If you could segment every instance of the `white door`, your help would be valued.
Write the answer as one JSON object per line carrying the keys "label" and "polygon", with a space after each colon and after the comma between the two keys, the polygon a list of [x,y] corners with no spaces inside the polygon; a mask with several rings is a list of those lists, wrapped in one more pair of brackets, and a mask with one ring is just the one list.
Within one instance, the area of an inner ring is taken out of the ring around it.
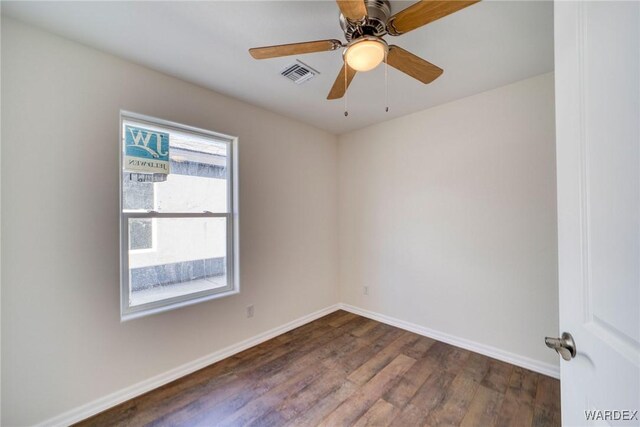
{"label": "white door", "polygon": [[[640,411],[640,2],[585,1],[581,2],[555,1],[555,44],[558,216],[560,310],[560,330],[572,333],[578,354],[570,361],[561,360],[561,389],[563,426],[604,425],[639,425]],[[587,421],[585,411],[592,411],[590,416],[609,420],[593,423]],[[632,420],[614,420],[627,417]]]}

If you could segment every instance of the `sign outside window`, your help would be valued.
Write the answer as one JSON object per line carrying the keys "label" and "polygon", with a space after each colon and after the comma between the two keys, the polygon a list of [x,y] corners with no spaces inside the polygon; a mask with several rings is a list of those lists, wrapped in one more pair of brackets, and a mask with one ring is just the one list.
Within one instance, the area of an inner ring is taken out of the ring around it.
{"label": "sign outside window", "polygon": [[169,134],[167,133],[126,125],[125,128],[125,148],[124,169],[129,172],[138,172],[148,174],[161,174],[165,175],[169,174]]}

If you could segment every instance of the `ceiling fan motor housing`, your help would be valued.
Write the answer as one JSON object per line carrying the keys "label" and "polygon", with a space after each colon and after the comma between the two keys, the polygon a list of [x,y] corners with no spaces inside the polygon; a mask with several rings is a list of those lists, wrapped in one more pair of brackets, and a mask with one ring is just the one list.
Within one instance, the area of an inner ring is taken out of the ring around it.
{"label": "ceiling fan motor housing", "polygon": [[350,41],[366,35],[380,37],[387,33],[386,24],[391,12],[390,5],[387,0],[365,0],[368,15],[362,23],[349,21],[343,14],[340,14],[340,24],[345,34],[346,41]]}

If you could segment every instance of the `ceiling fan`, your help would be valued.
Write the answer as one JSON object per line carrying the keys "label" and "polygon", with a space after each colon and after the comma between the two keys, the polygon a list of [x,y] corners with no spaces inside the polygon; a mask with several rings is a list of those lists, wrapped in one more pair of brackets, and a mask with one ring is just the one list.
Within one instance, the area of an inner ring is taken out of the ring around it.
{"label": "ceiling fan", "polygon": [[343,96],[357,72],[365,72],[373,69],[383,62],[416,79],[425,84],[432,82],[444,72],[441,68],[395,45],[388,45],[383,36],[387,35],[398,36],[425,25],[480,1],[481,0],[454,0],[450,1],[422,0],[391,16],[389,0],[336,0],[341,13],[339,17],[340,25],[344,32],[347,43],[334,39],[252,48],[248,51],[254,59],[265,59],[293,55],[336,50],[344,47],[343,56],[344,64],[329,93],[327,99],[337,99]]}

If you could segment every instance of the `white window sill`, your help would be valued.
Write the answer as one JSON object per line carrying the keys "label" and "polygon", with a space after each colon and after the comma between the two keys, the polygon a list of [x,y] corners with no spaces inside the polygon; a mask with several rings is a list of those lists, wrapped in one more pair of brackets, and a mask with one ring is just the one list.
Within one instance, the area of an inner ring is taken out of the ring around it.
{"label": "white window sill", "polygon": [[[167,305],[165,305],[155,308],[149,308],[137,312],[123,313],[121,316],[121,322],[143,317],[172,310],[192,305],[211,300],[222,298],[240,293],[238,288],[227,291],[215,293],[196,298],[186,300]],[[210,289],[211,284],[207,283]]]}

